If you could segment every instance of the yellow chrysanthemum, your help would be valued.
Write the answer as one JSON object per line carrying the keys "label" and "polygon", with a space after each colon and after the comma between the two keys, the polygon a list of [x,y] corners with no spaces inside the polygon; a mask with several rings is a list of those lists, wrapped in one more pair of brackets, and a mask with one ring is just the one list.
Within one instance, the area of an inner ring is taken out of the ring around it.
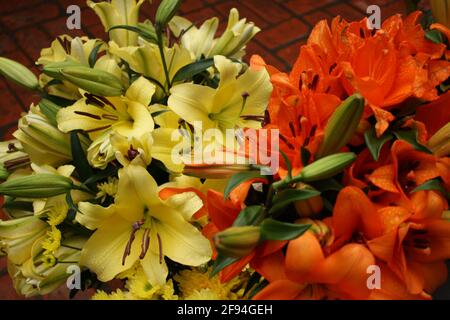
{"label": "yellow chrysanthemum", "polygon": [[[184,299],[199,297],[199,295],[204,296],[215,297],[215,299],[224,300],[234,300],[240,297],[233,291],[241,284],[241,280],[237,277],[226,283],[221,283],[219,277],[215,276],[211,278],[210,275],[210,270],[205,272],[198,269],[193,269],[191,270],[184,270],[174,276],[175,281],[178,283],[180,290]],[[208,288],[209,292],[201,291]]]}
{"label": "yellow chrysanthemum", "polygon": [[174,293],[174,289],[172,280],[169,280],[166,284],[162,285],[158,285],[152,286],[149,282],[142,267],[140,267],[134,273],[127,282],[126,287],[129,291],[131,295],[137,299],[146,300],[164,299],[165,300],[175,300],[179,298]]}
{"label": "yellow chrysanthemum", "polygon": [[202,289],[200,290],[196,290],[190,295],[186,297],[185,296],[185,300],[219,300],[220,298],[210,289]]}
{"label": "yellow chrysanthemum", "polygon": [[97,184],[97,187],[99,191],[97,194],[96,198],[98,199],[102,199],[103,202],[107,196],[109,196],[113,197],[116,195],[118,188],[118,179],[114,177],[109,177],[107,182]]}
{"label": "yellow chrysanthemum", "polygon": [[60,248],[61,242],[61,232],[54,226],[52,226],[51,230],[47,231],[46,238],[42,243],[42,248],[45,249],[44,255],[47,254],[53,254]]}
{"label": "yellow chrysanthemum", "polygon": [[129,293],[123,291],[119,289],[118,288],[115,292],[107,293],[105,291],[99,290],[90,298],[93,300],[128,300],[131,298],[129,294]]}
{"label": "yellow chrysanthemum", "polygon": [[156,299],[158,293],[161,289],[160,285],[153,286],[149,283],[147,278],[142,268],[139,268],[133,277],[128,280],[126,286],[129,290],[132,295],[139,299],[144,299],[148,300],[152,299]]}

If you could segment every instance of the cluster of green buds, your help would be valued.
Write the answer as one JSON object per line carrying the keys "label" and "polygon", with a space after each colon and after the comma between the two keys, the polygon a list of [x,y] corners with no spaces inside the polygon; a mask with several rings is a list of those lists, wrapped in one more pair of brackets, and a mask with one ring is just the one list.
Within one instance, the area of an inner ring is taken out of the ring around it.
{"label": "cluster of green buds", "polygon": [[61,80],[65,80],[77,86],[78,87],[95,95],[111,97],[114,96],[120,96],[125,92],[120,79],[119,79],[114,75],[106,71],[89,67],[73,61],[65,61],[63,62],[56,62],[48,64],[43,68],[43,72],[54,79]]}

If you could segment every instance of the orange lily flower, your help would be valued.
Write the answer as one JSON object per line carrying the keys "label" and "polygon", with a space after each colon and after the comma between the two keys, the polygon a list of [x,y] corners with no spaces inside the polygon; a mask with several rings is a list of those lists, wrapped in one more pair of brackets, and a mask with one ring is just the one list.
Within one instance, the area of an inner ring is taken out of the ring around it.
{"label": "orange lily flower", "polygon": [[359,189],[355,187],[346,187],[339,193],[333,213],[333,226],[335,233],[337,246],[352,239],[365,243],[376,258],[386,263],[387,266],[406,287],[410,294],[426,297],[446,280],[447,274],[444,261],[450,257],[450,222],[440,217],[448,205],[436,191],[420,191],[411,198],[411,205],[413,210],[392,201],[390,197],[383,199],[378,203],[374,203]]}
{"label": "orange lily flower", "polygon": [[375,263],[374,257],[365,246],[358,244],[347,244],[327,256],[318,239],[310,230],[298,238],[289,242],[285,258],[280,252],[256,261],[251,265],[271,283],[254,297],[255,300],[290,299],[364,299],[369,297],[370,291],[367,287],[367,268]]}

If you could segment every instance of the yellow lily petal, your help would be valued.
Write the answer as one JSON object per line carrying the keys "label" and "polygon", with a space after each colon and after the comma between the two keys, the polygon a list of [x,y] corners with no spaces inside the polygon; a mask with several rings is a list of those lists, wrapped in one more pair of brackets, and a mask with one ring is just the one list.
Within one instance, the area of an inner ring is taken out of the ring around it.
{"label": "yellow lily petal", "polygon": [[157,193],[158,188],[156,183],[152,176],[147,171],[144,167],[135,165],[131,165],[121,170],[116,198],[117,212],[125,219],[133,223],[143,218],[143,215],[145,207],[149,208],[154,205],[156,205],[160,202]]}
{"label": "yellow lily petal", "polygon": [[[118,274],[132,267],[138,259],[141,250],[139,241],[134,241],[131,247],[130,254],[126,259],[123,266],[122,261],[126,246],[130,238],[132,227],[130,223],[119,216],[115,215],[103,223],[100,227],[89,239],[86,243],[81,253],[80,265],[84,266],[95,272],[99,280],[105,282],[112,280]],[[135,235],[138,240],[142,237],[142,231],[137,231]]]}
{"label": "yellow lily petal", "polygon": [[160,236],[162,249],[163,254],[172,260],[185,265],[194,266],[198,266],[207,262],[211,259],[212,251],[209,241],[202,235],[200,231],[184,219],[178,211],[165,206],[160,206],[151,211],[153,220],[152,226]]}
{"label": "yellow lily petal", "polygon": [[132,85],[127,89],[126,96],[129,100],[138,102],[147,107],[149,105],[156,90],[156,86],[144,77],[140,77],[132,83]]}
{"label": "yellow lily petal", "polygon": [[108,207],[104,207],[87,202],[80,202],[78,205],[79,212],[78,210],[75,220],[90,230],[94,230],[98,228],[113,215],[116,213],[115,206],[111,205]]}
{"label": "yellow lily petal", "polygon": [[[161,286],[165,285],[168,274],[168,269],[166,264],[164,260],[160,261],[159,253],[152,252],[154,251],[149,249],[141,263],[141,267],[142,266],[148,281],[152,286],[160,285]],[[156,235],[151,235],[150,237],[154,242],[158,240]]]}

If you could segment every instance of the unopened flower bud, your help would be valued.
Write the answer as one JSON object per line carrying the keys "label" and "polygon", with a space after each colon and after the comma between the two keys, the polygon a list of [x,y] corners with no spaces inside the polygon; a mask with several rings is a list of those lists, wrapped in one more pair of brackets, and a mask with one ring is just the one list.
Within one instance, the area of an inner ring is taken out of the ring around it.
{"label": "unopened flower bud", "polygon": [[346,99],[333,113],[328,122],[325,129],[324,138],[316,158],[321,158],[339,151],[344,146],[349,142],[357,129],[364,110],[364,98],[358,94],[354,94]]}
{"label": "unopened flower bud", "polygon": [[244,257],[251,253],[258,244],[261,236],[260,232],[260,228],[256,226],[243,226],[239,227],[232,227],[225,230],[216,234],[214,238],[215,247],[219,253],[229,257],[238,258]]}
{"label": "unopened flower bud", "polygon": [[89,68],[84,66],[78,67],[66,67],[61,70],[61,74],[64,79],[95,95],[112,97],[113,96],[121,96],[124,90],[121,82],[122,81],[112,74],[102,70]]}
{"label": "unopened flower bud", "polygon": [[55,62],[49,63],[45,65],[43,69],[43,73],[55,79],[61,80],[65,80],[64,79],[62,75],[61,72],[64,68],[71,67],[76,67],[83,66],[81,63],[74,61],[67,60],[69,61]]}
{"label": "unopened flower bud", "polygon": [[[297,214],[302,218],[314,217],[322,211],[323,207],[323,202],[322,197],[319,195],[307,199],[294,202]],[[296,187],[297,190],[312,189],[312,187],[306,184],[302,183],[298,183]]]}
{"label": "unopened flower bud", "polygon": [[450,155],[450,123],[447,123],[447,124],[435,133],[430,139],[428,143],[428,147],[432,150],[435,155],[439,157],[444,157]]}
{"label": "unopened flower bud", "polygon": [[163,0],[159,6],[156,15],[156,23],[157,27],[161,30],[166,27],[166,26],[175,15],[179,8],[181,4],[181,0]]}
{"label": "unopened flower bud", "polygon": [[10,179],[0,185],[0,195],[5,195],[13,197],[34,198],[45,198],[67,193],[69,191],[73,188],[73,181],[69,178],[56,174],[51,174],[44,173],[40,174],[37,174]]}
{"label": "unopened flower bud", "polygon": [[331,155],[318,160],[310,164],[303,168],[299,176],[298,175],[298,180],[304,182],[311,182],[330,178],[339,173],[347,167],[356,160],[356,155],[351,152],[346,153],[340,153]]}
{"label": "unopened flower bud", "polygon": [[36,90],[39,86],[38,80],[34,74],[27,68],[21,64],[14,61],[6,58],[0,57],[0,74],[4,76],[8,79],[12,81],[25,88],[32,90]]}
{"label": "unopened flower bud", "polygon": [[327,246],[334,242],[334,238],[333,233],[331,228],[321,220],[314,220],[307,218],[302,218],[304,219],[299,219],[295,221],[298,224],[308,224],[312,226],[309,229],[309,231],[314,233],[322,247],[323,247]]}

